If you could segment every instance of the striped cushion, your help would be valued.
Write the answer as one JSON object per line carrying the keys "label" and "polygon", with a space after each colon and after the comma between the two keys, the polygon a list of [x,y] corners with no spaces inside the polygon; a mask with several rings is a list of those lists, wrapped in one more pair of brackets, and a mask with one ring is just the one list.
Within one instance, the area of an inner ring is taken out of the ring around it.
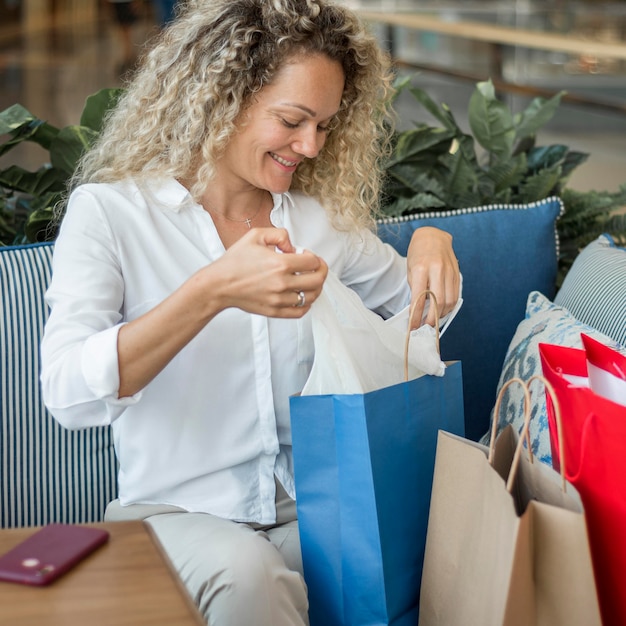
{"label": "striped cushion", "polygon": [[605,234],[588,244],[579,254],[567,274],[554,302],[568,310],[575,318],[598,330],[623,346],[626,346],[626,248],[617,247],[612,238]]}
{"label": "striped cushion", "polygon": [[44,294],[50,279],[53,244],[34,244],[25,246],[0,247],[0,528],[42,525],[53,522],[75,523],[101,521],[107,503],[116,496],[116,461],[109,427],[70,431],[63,429],[51,416],[42,403],[39,381],[39,343],[47,316]]}

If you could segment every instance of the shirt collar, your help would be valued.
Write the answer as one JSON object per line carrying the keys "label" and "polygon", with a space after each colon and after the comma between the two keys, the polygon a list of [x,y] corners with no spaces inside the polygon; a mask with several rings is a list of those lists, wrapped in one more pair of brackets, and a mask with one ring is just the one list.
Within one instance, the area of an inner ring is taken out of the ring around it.
{"label": "shirt collar", "polygon": [[[149,184],[151,194],[153,198],[163,209],[178,212],[182,209],[189,203],[195,204],[188,189],[174,178],[169,178],[165,179],[156,179]],[[273,200],[273,207],[271,213],[272,222],[278,225],[277,223],[284,224],[284,210],[290,211],[295,205],[291,193],[287,191],[283,193],[271,193]]]}
{"label": "shirt collar", "polygon": [[189,190],[174,178],[166,178],[164,179],[153,179],[147,184],[148,190],[154,202],[164,210],[173,211],[177,213],[185,206],[189,203],[193,201]]}
{"label": "shirt collar", "polygon": [[274,201],[274,206],[270,214],[270,219],[273,225],[277,227],[284,227],[285,223],[285,212],[288,212],[294,208],[295,204],[292,196],[290,192],[285,192],[280,194],[271,193]]}

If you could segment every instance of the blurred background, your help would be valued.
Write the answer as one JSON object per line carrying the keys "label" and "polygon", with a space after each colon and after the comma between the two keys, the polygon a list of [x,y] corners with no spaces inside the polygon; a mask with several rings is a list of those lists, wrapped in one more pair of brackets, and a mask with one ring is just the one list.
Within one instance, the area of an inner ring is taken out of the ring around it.
{"label": "blurred background", "polygon": [[[401,74],[406,73],[436,101],[447,103],[461,125],[476,81],[492,78],[499,95],[515,111],[522,110],[535,95],[551,96],[561,90],[568,92],[554,118],[540,131],[538,144],[563,143],[573,149],[589,153],[591,158],[574,172],[569,187],[582,190],[614,190],[626,181],[626,0],[604,1],[530,0],[486,0],[479,2],[464,0],[348,0],[344,3],[363,13],[382,44],[391,51]],[[132,4],[134,23],[126,30],[117,22],[111,0],[0,0],[0,111],[17,102],[58,127],[78,123],[86,97],[104,87],[122,86],[131,74],[134,61],[168,18],[158,0],[135,0]],[[409,127],[413,121],[426,121],[424,111],[408,97],[397,102],[401,126]],[[2,159],[37,168],[42,159],[36,146],[23,146]]]}

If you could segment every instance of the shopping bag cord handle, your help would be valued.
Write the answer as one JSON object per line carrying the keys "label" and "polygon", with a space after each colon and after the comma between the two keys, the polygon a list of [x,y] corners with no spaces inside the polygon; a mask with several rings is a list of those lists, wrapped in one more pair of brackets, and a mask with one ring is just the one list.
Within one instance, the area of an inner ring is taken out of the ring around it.
{"label": "shopping bag cord handle", "polygon": [[435,312],[435,324],[436,346],[437,351],[440,355],[440,319],[439,308],[436,296],[431,290],[424,290],[416,296],[410,309],[408,325],[405,341],[404,358],[404,371],[405,381],[409,381],[409,373],[408,369],[409,363],[409,347],[411,336],[411,323],[418,301],[423,297],[430,296]]}
{"label": "shopping bag cord handle", "polygon": [[524,423],[520,434],[520,438],[513,457],[506,486],[507,490],[512,493],[514,480],[516,475],[524,443],[526,440],[530,462],[533,462],[532,444],[530,438],[530,423],[532,416],[530,405],[530,387],[533,381],[541,381],[544,385],[546,394],[551,398],[554,409],[559,446],[561,483],[562,491],[566,493],[566,488],[564,446],[562,434],[562,421],[560,407],[553,387],[543,375],[533,375],[525,382],[517,377],[512,378],[503,386],[498,395],[494,409],[494,416],[492,426],[488,460],[492,465],[494,454],[500,404],[505,390],[512,384],[521,384],[524,392]]}
{"label": "shopping bag cord handle", "polygon": [[527,385],[529,389],[533,381],[540,381],[544,386],[546,395],[549,396],[553,406],[556,425],[559,450],[561,479],[563,492],[566,492],[565,463],[565,456],[563,430],[562,416],[559,402],[552,384],[542,375],[537,374],[532,376],[528,379]]}
{"label": "shopping bag cord handle", "polygon": [[[530,413],[530,392],[526,383],[520,377],[511,377],[501,388],[497,396],[495,405],[493,411],[493,418],[490,439],[488,460],[491,466],[494,461],[495,442],[497,437],[501,404],[504,397],[504,393],[508,388],[514,384],[518,384],[522,386],[522,390],[524,395],[524,406],[523,411],[525,422]],[[525,432],[531,462],[533,462],[533,453],[528,428]]]}

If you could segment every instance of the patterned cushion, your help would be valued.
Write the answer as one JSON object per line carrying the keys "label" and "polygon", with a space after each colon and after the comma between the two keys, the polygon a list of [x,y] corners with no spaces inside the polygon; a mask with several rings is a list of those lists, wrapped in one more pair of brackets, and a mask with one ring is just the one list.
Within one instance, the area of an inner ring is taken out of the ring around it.
{"label": "patterned cushion", "polygon": [[[576,319],[564,308],[554,304],[539,292],[531,292],[528,299],[525,319],[520,323],[508,348],[498,385],[496,397],[505,383],[513,377],[518,377],[525,381],[535,374],[542,375],[542,370],[538,347],[539,343],[554,344],[567,347],[583,348],[581,333],[585,333],[603,343],[626,353],[625,349],[602,333]],[[539,459],[551,465],[551,452],[545,401],[545,394],[541,384],[533,383],[531,390],[531,433],[533,450]],[[520,432],[523,425],[523,414],[524,398],[521,386],[512,384],[503,392],[498,423],[500,432],[507,424],[511,424]],[[481,438],[481,443],[489,445],[490,430]]]}
{"label": "patterned cushion", "polygon": [[26,246],[0,247],[0,528],[42,525],[52,522],[76,523],[101,521],[107,503],[116,496],[116,461],[109,427],[70,431],[63,429],[46,410],[41,399],[39,380],[39,343],[47,316],[44,294],[50,279],[53,244],[35,244]]}
{"label": "patterned cushion", "polygon": [[480,438],[487,428],[496,388],[507,346],[519,322],[523,318],[528,294],[535,289],[553,298],[556,280],[558,245],[555,223],[563,208],[560,198],[552,197],[540,201],[522,205],[497,204],[466,209],[427,213],[404,218],[381,220],[378,228],[380,236],[402,254],[406,253],[411,235],[419,226],[435,226],[452,234],[454,247],[463,275],[464,305],[440,342],[443,360],[462,360],[466,436],[474,441]]}
{"label": "patterned cushion", "polygon": [[610,235],[602,235],[583,249],[577,257],[565,278],[561,288],[555,298],[555,303],[566,308],[576,318],[597,329],[621,344],[626,346],[626,248],[617,247]]}

